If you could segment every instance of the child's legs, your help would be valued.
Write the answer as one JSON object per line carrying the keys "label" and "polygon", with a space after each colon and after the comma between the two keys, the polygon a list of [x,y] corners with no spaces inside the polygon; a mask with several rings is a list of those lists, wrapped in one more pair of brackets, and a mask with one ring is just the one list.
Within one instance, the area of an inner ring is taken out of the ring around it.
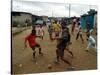
{"label": "child's legs", "polygon": [[41,48],[39,44],[34,45],[39,48],[39,54],[43,53],[41,52]]}
{"label": "child's legs", "polygon": [[82,41],[84,41],[81,33],[80,32],[80,37]]}
{"label": "child's legs", "polygon": [[41,35],[42,41],[43,39],[44,34],[42,32]]}
{"label": "child's legs", "polygon": [[60,50],[60,57],[63,58],[64,58],[64,50]]}
{"label": "child's legs", "polygon": [[68,44],[66,50],[67,48],[67,50],[72,56],[73,58],[73,53],[69,50],[69,46]]}
{"label": "child's legs", "polygon": [[77,40],[79,36],[79,32],[78,32],[76,37],[76,41]]}
{"label": "child's legs", "polygon": [[59,58],[60,58],[64,56],[64,47],[60,41],[58,44],[57,42],[57,50],[56,51],[57,59],[59,62]]}
{"label": "child's legs", "polygon": [[59,60],[60,59],[71,66],[71,63],[68,61],[64,59],[64,50],[63,50],[60,48],[56,50],[57,60],[58,62]]}
{"label": "child's legs", "polygon": [[63,58],[61,58],[61,60],[68,64],[69,66],[73,65],[71,63]]}
{"label": "child's legs", "polygon": [[33,47],[31,47],[33,51],[33,58],[35,58],[35,52],[36,54],[35,47],[34,45]]}
{"label": "child's legs", "polygon": [[65,43],[60,50],[60,59],[71,66],[71,63],[68,61],[64,59],[64,51],[66,47]]}
{"label": "child's legs", "polygon": [[59,50],[59,54],[61,58],[64,58],[64,50],[66,47],[66,45],[61,43],[60,41]]}
{"label": "child's legs", "polygon": [[42,41],[43,40],[43,36],[41,36]]}
{"label": "child's legs", "polygon": [[60,59],[66,63],[71,66],[71,63],[68,61],[64,59],[64,50],[60,50]]}

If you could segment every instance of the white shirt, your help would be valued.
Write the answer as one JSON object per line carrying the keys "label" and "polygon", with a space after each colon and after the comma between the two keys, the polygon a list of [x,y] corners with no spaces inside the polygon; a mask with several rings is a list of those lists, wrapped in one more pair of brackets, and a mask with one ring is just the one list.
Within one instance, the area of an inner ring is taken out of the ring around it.
{"label": "white shirt", "polygon": [[94,38],[90,35],[89,40],[88,38],[89,43],[94,44],[96,44],[96,42]]}
{"label": "white shirt", "polygon": [[76,22],[76,19],[73,19],[73,22]]}

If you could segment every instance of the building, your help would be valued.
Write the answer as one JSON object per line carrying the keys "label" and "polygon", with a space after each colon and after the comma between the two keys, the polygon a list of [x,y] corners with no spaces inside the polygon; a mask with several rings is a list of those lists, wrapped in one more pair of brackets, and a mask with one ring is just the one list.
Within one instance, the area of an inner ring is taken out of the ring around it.
{"label": "building", "polygon": [[11,12],[12,18],[12,26],[16,26],[15,27],[19,25],[20,26],[25,26],[27,24],[25,23],[30,23],[31,25],[32,21],[32,14],[25,12]]}
{"label": "building", "polygon": [[81,15],[80,22],[81,20],[81,25],[84,30],[86,30],[87,24],[88,22],[90,25],[90,29],[93,29],[97,24],[97,11],[90,9],[92,10],[88,11],[88,14]]}
{"label": "building", "polygon": [[17,12],[13,11],[12,13],[11,11],[12,21],[12,26],[14,27],[18,27],[19,25],[22,26],[30,25],[34,25],[37,20],[43,18],[40,16],[34,15],[30,13],[24,12]]}

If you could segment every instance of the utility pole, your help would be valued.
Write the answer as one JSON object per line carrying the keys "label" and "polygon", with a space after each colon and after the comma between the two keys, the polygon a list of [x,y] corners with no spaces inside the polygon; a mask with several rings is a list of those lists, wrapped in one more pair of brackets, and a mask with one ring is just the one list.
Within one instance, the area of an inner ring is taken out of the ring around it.
{"label": "utility pole", "polygon": [[89,11],[91,9],[91,5],[89,5]]}
{"label": "utility pole", "polygon": [[69,4],[69,20],[68,21],[70,25],[71,20],[70,22],[71,10],[71,4]]}
{"label": "utility pole", "polygon": [[65,2],[65,4],[65,17],[67,17],[66,13],[67,7]]}
{"label": "utility pole", "polygon": [[69,17],[70,19],[71,11],[71,4],[69,4]]}
{"label": "utility pole", "polygon": [[53,9],[52,11],[52,18],[53,16]]}

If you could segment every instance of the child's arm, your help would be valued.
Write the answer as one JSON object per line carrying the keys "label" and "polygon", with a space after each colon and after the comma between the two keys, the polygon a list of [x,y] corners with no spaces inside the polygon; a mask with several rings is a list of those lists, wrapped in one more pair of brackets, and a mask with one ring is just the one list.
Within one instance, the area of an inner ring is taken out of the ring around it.
{"label": "child's arm", "polygon": [[27,45],[25,40],[25,44],[24,48],[27,48]]}
{"label": "child's arm", "polygon": [[41,36],[36,35],[36,37],[41,38]]}

